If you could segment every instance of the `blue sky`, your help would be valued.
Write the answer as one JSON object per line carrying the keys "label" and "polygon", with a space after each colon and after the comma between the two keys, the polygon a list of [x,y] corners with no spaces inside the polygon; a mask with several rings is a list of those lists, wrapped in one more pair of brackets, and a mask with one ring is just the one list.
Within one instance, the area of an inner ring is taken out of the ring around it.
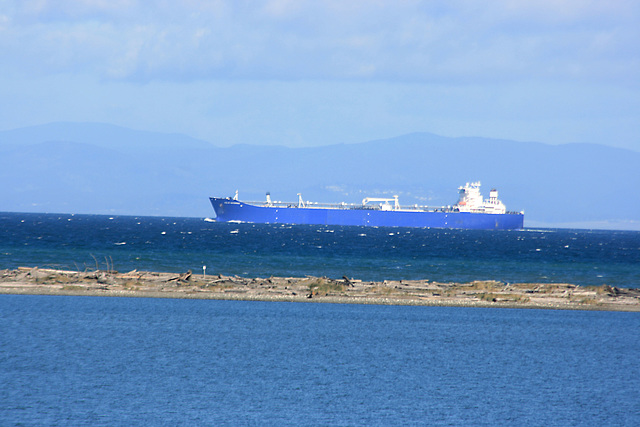
{"label": "blue sky", "polygon": [[4,130],[58,121],[106,122],[142,130],[184,133],[223,146],[239,143],[284,145],[294,147],[357,142],[423,131],[449,136],[479,136],[551,143],[589,142],[640,150],[640,1],[551,0],[439,1],[336,1],[276,0],[272,1],[34,0],[0,0],[0,128]]}

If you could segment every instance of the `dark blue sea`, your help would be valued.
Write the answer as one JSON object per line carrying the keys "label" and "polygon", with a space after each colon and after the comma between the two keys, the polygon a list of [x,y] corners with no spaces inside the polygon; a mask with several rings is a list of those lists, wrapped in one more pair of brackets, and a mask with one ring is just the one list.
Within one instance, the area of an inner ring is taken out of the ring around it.
{"label": "dark blue sea", "polygon": [[514,231],[460,230],[291,225],[237,224],[207,222],[200,218],[176,218],[82,215],[0,213],[0,269],[27,266],[49,267],[82,271],[86,269],[145,270],[175,272],[201,272],[206,265],[206,273],[255,277],[312,275],[339,278],[343,276],[365,280],[406,279],[425,279],[444,282],[452,281],[493,280],[508,282],[559,282],[580,285],[640,286],[640,231],[530,229]]}
{"label": "dark blue sea", "polygon": [[[640,425],[640,313],[396,306],[129,298],[0,295],[0,425],[89,425],[94,426],[167,425]],[[569,230],[480,231],[220,224],[197,219],[0,213],[0,269],[33,266],[85,270],[113,266],[118,270],[200,271],[207,264],[207,274],[353,277],[368,280],[414,278],[448,281],[487,279],[510,281],[537,281],[638,287],[640,272],[640,232]]]}

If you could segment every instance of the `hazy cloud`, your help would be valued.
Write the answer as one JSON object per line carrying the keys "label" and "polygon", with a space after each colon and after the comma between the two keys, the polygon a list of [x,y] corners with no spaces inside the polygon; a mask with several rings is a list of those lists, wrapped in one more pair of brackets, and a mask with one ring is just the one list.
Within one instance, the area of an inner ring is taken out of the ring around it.
{"label": "hazy cloud", "polygon": [[633,0],[498,0],[487,2],[464,0],[431,1],[345,0],[0,0],[0,96],[12,102],[0,104],[0,128],[6,129],[55,121],[99,121],[148,130],[181,132],[223,145],[239,143],[278,144],[298,146],[362,141],[425,130],[449,136],[480,136],[551,142],[594,142],[640,149],[640,24],[640,2]]}
{"label": "hazy cloud", "polygon": [[640,5],[633,1],[498,1],[486,3],[471,1],[429,2],[415,1],[238,1],[186,2],[115,0],[3,1],[5,13],[0,15],[0,57],[6,70],[39,74],[79,71],[93,73],[107,79],[184,81],[206,79],[363,79],[424,82],[452,81],[463,83],[510,79],[534,79],[538,78],[602,80],[610,79],[635,84],[639,75]]}

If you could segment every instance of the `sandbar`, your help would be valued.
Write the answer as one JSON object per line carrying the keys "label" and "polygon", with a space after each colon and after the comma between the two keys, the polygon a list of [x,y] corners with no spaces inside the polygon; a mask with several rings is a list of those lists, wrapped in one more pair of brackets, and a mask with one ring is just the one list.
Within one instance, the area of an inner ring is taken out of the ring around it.
{"label": "sandbar", "polygon": [[346,277],[339,279],[309,276],[305,277],[258,277],[250,278],[235,276],[194,274],[190,271],[181,274],[164,272],[132,271],[124,273],[113,271],[70,271],[33,267],[20,267],[16,269],[0,270],[0,294],[59,295],[75,295],[121,297],[179,298],[258,301],[280,301],[322,303],[372,304],[464,307],[493,307],[576,310],[640,311],[640,289],[611,287],[607,285],[595,286],[582,286],[564,283],[508,283],[490,280],[480,280],[467,283],[445,283],[426,280],[386,280],[379,282],[364,281]]}

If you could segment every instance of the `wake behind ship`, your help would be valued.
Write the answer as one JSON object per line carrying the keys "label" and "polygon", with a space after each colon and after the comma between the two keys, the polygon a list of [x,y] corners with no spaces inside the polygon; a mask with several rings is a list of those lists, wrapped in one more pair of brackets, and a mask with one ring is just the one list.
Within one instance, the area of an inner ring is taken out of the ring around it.
{"label": "wake behind ship", "polygon": [[397,195],[392,198],[365,198],[361,204],[325,204],[305,202],[299,193],[297,203],[291,203],[272,201],[269,192],[264,202],[243,202],[239,200],[237,190],[234,197],[220,198],[210,198],[218,222],[234,222],[290,224],[337,225],[403,227],[472,229],[506,230],[523,228],[524,212],[508,212],[505,206],[498,198],[498,190],[491,190],[489,198],[484,200],[480,192],[480,181],[459,187],[459,201],[453,206],[442,207],[414,206],[400,206]]}

